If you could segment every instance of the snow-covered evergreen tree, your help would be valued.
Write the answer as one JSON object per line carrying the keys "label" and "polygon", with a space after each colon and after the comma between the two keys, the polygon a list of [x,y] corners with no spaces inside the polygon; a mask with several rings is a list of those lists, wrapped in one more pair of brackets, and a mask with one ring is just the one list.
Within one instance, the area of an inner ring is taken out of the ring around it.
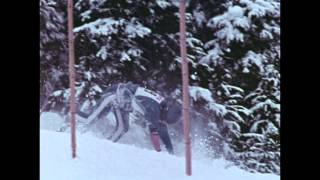
{"label": "snow-covered evergreen tree", "polygon": [[55,89],[60,88],[67,85],[67,82],[63,81],[68,77],[66,76],[67,70],[67,49],[66,28],[64,24],[65,20],[61,14],[57,10],[57,4],[55,1],[47,0],[40,0],[40,104],[42,108],[47,104],[49,97]]}
{"label": "snow-covered evergreen tree", "polygon": [[[211,31],[212,35],[206,36],[201,40],[205,42],[204,48],[207,50],[207,54],[201,58],[200,63],[204,63],[213,69],[212,74],[212,84],[208,87],[214,87],[213,91],[220,103],[224,105],[227,111],[223,116],[223,120],[228,133],[226,133],[226,140],[230,148],[225,155],[227,158],[232,159],[245,168],[254,169],[261,172],[272,172],[279,173],[279,129],[280,125],[279,84],[279,65],[280,55],[279,51],[280,37],[280,2],[276,0],[241,0],[237,1],[229,0],[220,1],[220,6],[210,1],[202,1],[191,1],[193,6],[190,10],[197,19],[198,26],[205,32]],[[269,147],[264,147],[257,151],[259,143]],[[273,157],[267,160],[261,157],[269,155]],[[253,142],[258,144],[256,147]],[[254,151],[249,148],[255,149]]]}

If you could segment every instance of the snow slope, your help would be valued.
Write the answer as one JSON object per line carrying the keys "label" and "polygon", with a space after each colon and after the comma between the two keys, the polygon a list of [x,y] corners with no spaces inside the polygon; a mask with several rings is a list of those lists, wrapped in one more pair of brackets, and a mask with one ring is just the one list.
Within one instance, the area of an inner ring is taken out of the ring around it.
{"label": "snow slope", "polygon": [[184,158],[170,155],[165,152],[157,152],[128,145],[111,142],[107,140],[98,138],[88,134],[77,134],[77,150],[78,157],[73,160],[71,156],[70,134],[42,129],[40,131],[40,179],[43,180],[170,180],[203,180],[207,179],[228,180],[279,180],[281,177],[270,174],[254,174],[241,170],[236,167],[232,167],[226,168],[226,164],[223,160],[209,161],[197,159],[193,159],[193,174],[190,178],[184,174]]}

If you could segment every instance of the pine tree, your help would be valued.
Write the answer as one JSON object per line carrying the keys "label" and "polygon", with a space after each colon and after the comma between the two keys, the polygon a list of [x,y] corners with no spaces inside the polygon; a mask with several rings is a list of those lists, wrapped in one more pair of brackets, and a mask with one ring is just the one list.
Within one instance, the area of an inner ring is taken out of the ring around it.
{"label": "pine tree", "polygon": [[54,90],[63,86],[64,85],[62,79],[64,79],[66,74],[67,56],[66,45],[67,41],[66,36],[66,29],[64,24],[64,20],[61,14],[56,11],[57,5],[54,1],[48,0],[41,0],[40,3],[40,71],[40,104],[42,108],[48,103],[48,99]]}
{"label": "pine tree", "polygon": [[[211,79],[214,79],[208,87],[213,91],[216,98],[226,109],[225,113],[222,116],[223,124],[220,128],[220,135],[224,135],[229,148],[226,148],[225,154],[226,158],[233,160],[242,167],[264,172],[272,172],[279,173],[279,157],[274,154],[279,154],[279,113],[280,109],[279,104],[279,60],[280,56],[279,49],[280,34],[279,27],[279,1],[265,0],[258,1],[244,0],[236,1],[226,0],[221,2],[219,8],[211,1],[206,2],[198,1],[191,11],[198,16],[202,29],[211,29],[212,36],[206,36],[201,40],[206,42],[204,46],[208,53],[200,61],[212,68]],[[253,143],[262,144],[269,147],[254,153],[248,148],[258,148]],[[271,148],[273,158],[266,160],[260,156],[269,156]],[[241,152],[245,154],[246,158],[239,158]],[[258,131],[254,133],[250,131],[258,127]],[[199,15],[198,9],[203,9],[204,11]],[[210,10],[205,10],[204,3],[206,6]],[[253,167],[254,163],[260,167]],[[212,13],[212,17],[207,16]]]}

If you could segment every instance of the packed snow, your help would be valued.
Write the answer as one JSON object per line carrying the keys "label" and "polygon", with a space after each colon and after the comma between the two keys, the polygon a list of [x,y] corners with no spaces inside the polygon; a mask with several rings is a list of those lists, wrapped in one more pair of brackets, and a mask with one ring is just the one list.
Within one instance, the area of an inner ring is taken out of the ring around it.
{"label": "packed snow", "polygon": [[64,123],[64,121],[58,114],[49,112],[45,112],[47,113],[42,113],[40,117],[40,128],[42,129],[54,131],[60,131],[61,127],[63,127]]}
{"label": "packed snow", "polygon": [[193,173],[191,177],[185,176],[185,161],[183,157],[169,155],[166,151],[158,152],[145,148],[119,143],[113,143],[105,139],[98,138],[90,134],[77,133],[77,159],[71,159],[71,153],[70,134],[67,132],[60,132],[55,128],[49,128],[61,125],[62,119],[57,114],[51,113],[45,113],[41,116],[40,143],[40,179],[43,180],[107,180],[140,180],[144,179],[161,180],[167,179],[182,180],[186,179],[191,180],[202,180],[210,178],[222,180],[280,180],[279,176],[271,174],[256,174],[247,172],[236,167],[227,162],[222,159],[212,160],[196,155],[197,151],[193,146]]}

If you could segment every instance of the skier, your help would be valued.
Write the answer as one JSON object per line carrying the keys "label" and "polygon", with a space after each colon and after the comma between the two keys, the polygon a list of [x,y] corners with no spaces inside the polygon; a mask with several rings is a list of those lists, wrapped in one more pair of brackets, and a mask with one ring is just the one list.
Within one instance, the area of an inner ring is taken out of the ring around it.
{"label": "skier", "polygon": [[145,88],[139,86],[130,82],[124,84],[121,83],[110,87],[104,92],[104,94],[91,113],[87,114],[80,111],[77,113],[79,121],[85,121],[89,123],[95,119],[102,111],[106,112],[113,111],[115,115],[117,124],[115,130],[109,138],[114,142],[118,141],[129,129],[129,113],[133,112],[133,110],[137,110],[143,114],[149,129],[151,141],[156,151],[161,151],[159,138],[163,142],[167,150],[171,154],[173,154],[173,148],[166,124],[172,124],[178,121],[181,116],[181,108],[177,101],[171,97],[165,98],[154,92]]}

